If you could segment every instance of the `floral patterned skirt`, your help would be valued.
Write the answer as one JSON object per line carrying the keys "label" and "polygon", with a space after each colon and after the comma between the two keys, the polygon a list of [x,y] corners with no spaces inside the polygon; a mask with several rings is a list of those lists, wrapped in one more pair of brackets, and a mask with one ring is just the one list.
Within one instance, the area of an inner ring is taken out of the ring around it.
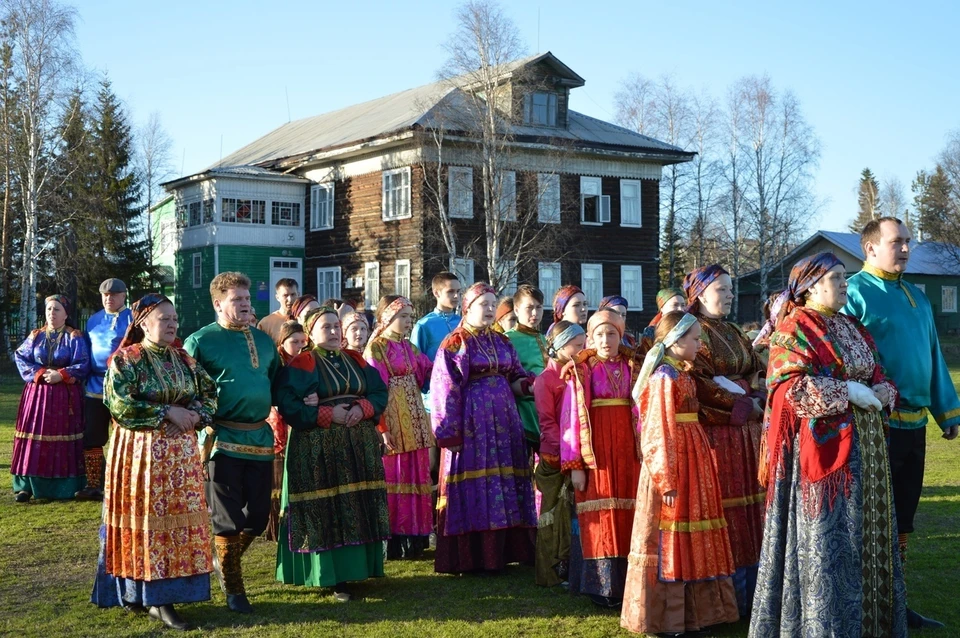
{"label": "floral patterned skirt", "polygon": [[114,424],[107,461],[103,508],[105,531],[104,562],[105,572],[112,576],[143,581],[153,581],[208,574],[212,571],[212,557],[210,523],[204,492],[203,474],[197,439],[193,433],[171,435],[162,430],[130,430]]}

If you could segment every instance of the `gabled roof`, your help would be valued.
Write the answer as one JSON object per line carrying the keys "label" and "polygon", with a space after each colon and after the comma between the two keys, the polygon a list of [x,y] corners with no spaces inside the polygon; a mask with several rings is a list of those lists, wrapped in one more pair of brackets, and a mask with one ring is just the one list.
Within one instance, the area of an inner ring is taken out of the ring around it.
{"label": "gabled roof", "polygon": [[[950,246],[939,242],[924,242],[911,245],[911,254],[904,274],[946,276],[960,276],[960,266],[955,259],[949,258]],[[812,235],[800,244],[784,257],[783,261],[791,265],[807,254],[811,246],[818,240],[822,238],[863,262],[864,256],[861,246],[859,234],[838,232],[821,230]]]}
{"label": "gabled roof", "polygon": [[[316,154],[344,149],[376,140],[411,134],[415,129],[430,128],[443,120],[445,113],[457,112],[461,103],[466,106],[467,94],[455,86],[456,80],[432,83],[327,113],[287,123],[228,155],[219,162],[200,173],[167,182],[165,186],[171,187],[187,180],[199,179],[217,171],[238,171],[244,168],[259,169],[263,175],[276,172],[269,170]],[[512,132],[519,142],[527,139],[538,141],[557,139],[572,143],[575,147],[605,149],[636,153],[646,153],[666,163],[689,161],[695,155],[680,148],[571,110],[568,114],[568,129],[524,126],[514,126]],[[534,64],[547,64],[568,87],[583,86],[584,80],[556,58],[551,52],[546,52],[503,65],[501,75],[508,79],[520,68]]]}

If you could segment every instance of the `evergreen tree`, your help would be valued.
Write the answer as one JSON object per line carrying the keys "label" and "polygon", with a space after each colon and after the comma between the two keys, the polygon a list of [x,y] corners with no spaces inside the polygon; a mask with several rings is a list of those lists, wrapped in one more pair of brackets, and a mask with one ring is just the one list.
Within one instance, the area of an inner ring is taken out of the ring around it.
{"label": "evergreen tree", "polygon": [[941,241],[950,243],[956,241],[951,229],[956,225],[954,206],[951,198],[952,186],[951,181],[941,165],[937,165],[932,173],[920,171],[911,186],[914,196],[914,202],[919,228],[921,241]]}
{"label": "evergreen tree", "polygon": [[868,222],[882,216],[880,209],[879,186],[875,177],[869,168],[864,168],[861,174],[858,190],[858,205],[859,209],[856,217],[849,227],[850,231],[859,234]]}
{"label": "evergreen tree", "polygon": [[149,247],[142,228],[140,202],[141,181],[132,164],[133,142],[127,116],[112,89],[110,81],[105,78],[101,82],[94,110],[91,140],[91,148],[94,172],[91,184],[92,208],[98,227],[102,251],[102,262],[89,273],[90,281],[84,287],[82,293],[97,297],[97,283],[109,277],[121,278],[133,290],[143,290],[148,280]]}

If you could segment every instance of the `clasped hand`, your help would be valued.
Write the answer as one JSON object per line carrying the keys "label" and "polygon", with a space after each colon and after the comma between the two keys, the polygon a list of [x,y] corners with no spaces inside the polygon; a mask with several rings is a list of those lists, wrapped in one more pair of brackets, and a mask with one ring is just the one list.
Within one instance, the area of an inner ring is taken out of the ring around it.
{"label": "clasped hand", "polygon": [[43,374],[42,377],[45,383],[50,384],[55,384],[61,382],[63,379],[62,375],[56,370],[52,369],[46,369]]}
{"label": "clasped hand", "polygon": [[200,422],[200,415],[197,411],[179,406],[174,405],[169,407],[165,416],[165,420],[170,427],[166,428],[172,434],[192,432]]}
{"label": "clasped hand", "polygon": [[354,406],[349,408],[345,405],[339,405],[333,408],[332,421],[338,424],[342,424],[348,427],[354,426],[362,420],[363,416],[363,412],[361,406]]}

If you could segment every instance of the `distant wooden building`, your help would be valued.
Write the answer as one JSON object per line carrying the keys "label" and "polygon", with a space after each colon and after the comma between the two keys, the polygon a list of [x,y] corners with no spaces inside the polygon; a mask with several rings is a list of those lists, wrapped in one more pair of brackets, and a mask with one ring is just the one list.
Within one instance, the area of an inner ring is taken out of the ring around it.
{"label": "distant wooden building", "polygon": [[[451,139],[443,148],[440,175],[447,187],[447,209],[462,244],[480,239],[475,259],[451,258],[435,230],[437,205],[426,187],[437,174],[439,155],[427,132],[438,125],[440,114],[457,108],[465,91],[439,82],[284,125],[224,158],[218,166],[165,184],[175,197],[183,234],[177,256],[177,293],[184,330],[193,330],[212,318],[206,288],[216,272],[232,269],[246,271],[254,281],[256,309],[260,317],[274,308],[272,283],[282,275],[299,279],[303,293],[352,299],[372,308],[382,294],[406,294],[426,308],[432,275],[447,268],[458,273],[465,284],[489,278],[482,255],[483,214],[477,149],[469,138]],[[520,269],[506,291],[525,281],[539,286],[549,298],[564,283],[582,286],[593,309],[604,295],[620,293],[630,301],[631,323],[637,324],[655,314],[659,255],[659,180],[663,166],[691,160],[693,153],[568,109],[569,93],[586,82],[549,52],[503,66],[501,88],[519,124],[512,126],[510,161],[503,174],[513,196],[512,215],[536,212],[538,224],[558,224],[570,231],[564,244],[544,248],[529,266]],[[531,191],[542,195],[534,199],[523,196]]]}
{"label": "distant wooden building", "polygon": [[[935,321],[940,334],[956,334],[960,329],[960,316],[958,312],[958,288],[960,284],[960,265],[947,255],[942,245],[936,242],[924,242],[911,245],[911,253],[904,279],[920,288],[928,297],[933,308]],[[849,277],[863,267],[864,259],[858,234],[827,231],[818,231],[799,245],[772,268],[768,284],[771,293],[785,288],[793,265],[802,258],[823,252],[832,252],[844,263]],[[742,322],[759,321],[763,301],[760,297],[759,272],[754,271],[739,278],[739,312],[738,321]]]}

